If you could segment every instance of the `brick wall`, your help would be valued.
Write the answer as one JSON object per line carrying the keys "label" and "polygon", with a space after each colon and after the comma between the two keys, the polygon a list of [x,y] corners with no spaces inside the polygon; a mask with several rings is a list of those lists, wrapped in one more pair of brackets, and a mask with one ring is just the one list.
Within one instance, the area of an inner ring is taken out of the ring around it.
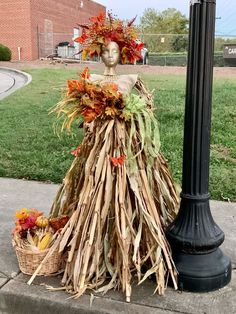
{"label": "brick wall", "polygon": [[73,28],[77,26],[77,23],[87,23],[90,16],[97,15],[101,11],[105,10],[104,6],[90,0],[83,0],[83,6],[81,9],[81,0],[40,0],[42,1],[35,0],[31,0],[32,33],[33,53],[32,58],[37,60],[38,56],[44,56],[52,53],[57,43],[65,41],[72,42],[73,32]]}
{"label": "brick wall", "polygon": [[105,11],[105,7],[91,0],[82,0],[83,4],[81,8],[81,0],[0,0],[0,42],[8,46],[13,51],[13,60],[18,60],[17,47],[22,47],[21,54],[22,60],[32,60],[36,59],[40,56],[47,55],[54,51],[56,44],[63,41],[72,42],[73,32],[73,28],[77,26],[77,23],[86,23],[89,17],[96,15],[101,11]]}
{"label": "brick wall", "polygon": [[0,0],[0,43],[4,44],[10,48],[12,52],[12,60],[18,60],[18,47],[21,47],[21,58],[24,60],[31,60],[31,52],[32,48],[31,43],[31,33],[30,10],[30,0],[14,0],[16,1],[8,0]]}

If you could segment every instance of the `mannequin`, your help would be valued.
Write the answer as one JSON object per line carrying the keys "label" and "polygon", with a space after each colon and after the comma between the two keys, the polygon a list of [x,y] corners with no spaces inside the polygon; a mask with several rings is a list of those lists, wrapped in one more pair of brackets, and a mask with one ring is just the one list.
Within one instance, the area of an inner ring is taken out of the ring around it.
{"label": "mannequin", "polygon": [[105,66],[104,74],[102,75],[91,74],[91,80],[96,81],[104,82],[106,83],[108,81],[112,82],[116,82],[121,93],[126,94],[130,93],[137,81],[138,77],[139,76],[135,74],[117,75],[116,68],[120,60],[120,51],[119,47],[116,42],[111,41],[108,45],[103,47],[102,50],[101,58]]}
{"label": "mannequin", "polygon": [[[64,114],[68,111],[69,126],[72,122],[71,117],[84,117],[85,121],[84,125],[85,133],[80,149],[65,177],[51,208],[51,216],[69,215],[70,219],[61,232],[48,254],[58,249],[65,254],[66,264],[62,282],[64,289],[73,294],[76,299],[89,289],[104,293],[111,289],[121,288],[129,303],[132,290],[132,283],[135,277],[140,284],[153,273],[156,278],[156,291],[162,295],[166,287],[166,282],[170,277],[176,290],[177,288],[175,267],[171,257],[170,247],[165,237],[165,229],[178,213],[179,198],[167,164],[159,149],[158,125],[153,113],[154,104],[151,94],[137,75],[129,74],[117,76],[116,66],[123,57],[132,58],[137,52],[132,38],[131,47],[126,44],[128,31],[124,29],[126,41],[107,40],[101,47],[100,38],[96,51],[101,49],[101,57],[105,67],[104,75],[94,74],[79,81],[72,81],[64,100],[57,105],[55,111]],[[122,22],[115,22],[110,18],[109,27],[114,23],[113,37],[118,24],[119,38],[121,37]],[[99,16],[95,21],[104,27],[105,20]],[[86,120],[85,112],[91,113],[90,118]]]}
{"label": "mannequin", "polygon": [[113,41],[111,41],[107,46],[103,46],[102,48],[102,52],[101,57],[105,67],[104,75],[107,76],[115,76],[116,74],[116,73],[115,69],[120,60],[120,51],[119,47],[117,43]]}

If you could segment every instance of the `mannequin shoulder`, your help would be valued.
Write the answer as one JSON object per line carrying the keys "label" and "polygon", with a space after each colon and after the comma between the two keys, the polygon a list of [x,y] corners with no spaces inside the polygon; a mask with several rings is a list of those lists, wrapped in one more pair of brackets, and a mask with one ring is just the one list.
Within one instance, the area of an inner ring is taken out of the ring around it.
{"label": "mannequin shoulder", "polygon": [[125,75],[122,75],[118,76],[118,80],[117,81],[120,92],[127,94],[131,92],[135,85],[138,79],[138,75],[136,74],[129,74]]}
{"label": "mannequin shoulder", "polygon": [[[119,91],[122,93],[127,94],[131,92],[138,80],[138,74],[127,74],[123,75],[119,75],[115,78],[113,82],[117,84],[118,86]],[[91,74],[90,79],[93,82],[99,82],[102,84],[108,82],[107,80],[104,80],[104,75],[95,74]]]}
{"label": "mannequin shoulder", "polygon": [[119,75],[118,81],[119,80],[123,80],[127,81],[132,85],[134,86],[136,83],[138,79],[138,74],[126,74],[124,75]]}
{"label": "mannequin shoulder", "polygon": [[90,76],[90,80],[93,81],[101,81],[105,78],[104,77],[103,75],[95,74],[91,74]]}

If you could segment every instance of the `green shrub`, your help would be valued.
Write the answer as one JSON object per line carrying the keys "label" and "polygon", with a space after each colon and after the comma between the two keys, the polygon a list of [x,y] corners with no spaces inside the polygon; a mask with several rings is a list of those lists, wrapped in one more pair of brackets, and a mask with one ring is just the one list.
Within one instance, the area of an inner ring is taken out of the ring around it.
{"label": "green shrub", "polygon": [[7,47],[1,44],[0,45],[0,61],[10,61],[11,59],[11,50]]}

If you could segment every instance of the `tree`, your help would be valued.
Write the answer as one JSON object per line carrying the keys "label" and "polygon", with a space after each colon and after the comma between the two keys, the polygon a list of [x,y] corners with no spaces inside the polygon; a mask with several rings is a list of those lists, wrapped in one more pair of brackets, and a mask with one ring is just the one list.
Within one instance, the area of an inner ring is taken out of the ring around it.
{"label": "tree", "polygon": [[[186,16],[179,11],[173,8],[170,8],[161,12],[159,12],[153,8],[149,8],[144,11],[142,18],[141,16],[140,25],[140,30],[143,36],[151,51],[176,51],[176,46],[178,51],[184,50],[186,47],[186,40],[181,39],[177,40],[173,38],[176,37],[176,34],[187,34],[188,30],[188,20]],[[161,34],[171,34],[166,36]],[[175,36],[170,35],[175,33]],[[159,35],[152,35],[157,34]]]}
{"label": "tree", "polygon": [[219,37],[215,39],[215,51],[218,52],[222,52],[223,50],[223,46],[226,44],[234,44],[236,43],[236,39],[235,38],[229,39],[231,38],[227,38]]}
{"label": "tree", "polygon": [[187,36],[185,36],[179,35],[181,36],[176,36],[172,39],[171,44],[173,53],[174,52],[183,52],[187,50],[188,44],[188,40]]}

